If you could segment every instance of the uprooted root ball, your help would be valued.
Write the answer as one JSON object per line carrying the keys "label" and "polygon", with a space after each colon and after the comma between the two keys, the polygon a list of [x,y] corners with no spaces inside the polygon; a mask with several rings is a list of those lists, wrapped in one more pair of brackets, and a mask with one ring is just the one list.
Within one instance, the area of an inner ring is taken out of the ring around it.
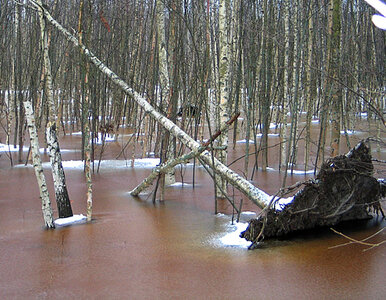
{"label": "uprooted root ball", "polygon": [[240,236],[255,243],[263,238],[280,237],[298,231],[321,226],[330,226],[346,220],[356,220],[370,218],[370,210],[383,214],[380,203],[381,198],[385,196],[385,184],[372,176],[374,168],[371,159],[370,148],[363,142],[361,142],[346,155],[337,156],[328,160],[322,165],[319,173],[313,181],[306,183],[304,188],[295,195],[293,201],[280,210],[269,208],[260,218],[251,220],[248,227]]}

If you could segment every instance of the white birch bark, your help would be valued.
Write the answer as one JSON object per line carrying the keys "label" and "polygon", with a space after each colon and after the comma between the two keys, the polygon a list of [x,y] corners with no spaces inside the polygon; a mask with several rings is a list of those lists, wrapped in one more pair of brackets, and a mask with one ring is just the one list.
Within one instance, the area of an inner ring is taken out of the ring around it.
{"label": "white birch bark", "polygon": [[46,130],[47,141],[51,165],[52,169],[52,173],[55,191],[55,195],[58,208],[59,217],[62,218],[69,217],[73,215],[68,195],[62,163],[59,145],[57,138],[56,117],[57,119],[56,111],[56,107],[53,94],[53,90],[51,72],[51,67],[48,49],[48,36],[46,28],[46,20],[44,16],[44,10],[41,0],[31,1],[38,9],[40,26],[41,28],[41,37],[43,53],[43,67],[45,71],[45,89],[48,102],[49,112],[49,121]]}
{"label": "white birch bark", "polygon": [[159,76],[161,87],[161,89],[163,96],[167,95],[169,92],[169,76],[167,66],[167,55],[165,35],[164,10],[164,4],[161,0],[157,0],[156,3],[157,27],[158,40],[159,72]]}
{"label": "white birch bark", "polygon": [[42,203],[42,210],[44,222],[46,228],[55,228],[49,195],[45,178],[43,171],[41,157],[40,158],[38,138],[31,102],[27,101],[24,104],[24,105],[29,133],[33,165],[38,184],[40,196]]}
{"label": "white birch bark", "polygon": [[[165,15],[164,11],[165,7],[164,3],[159,0],[156,3],[157,24],[158,42],[159,64],[159,76],[162,94],[165,99],[170,99],[171,94],[170,92],[170,88],[172,84],[170,82],[170,77],[172,74],[172,64],[170,60],[168,61],[167,49],[166,49],[165,26]],[[165,173],[164,181],[163,181],[165,185],[169,185],[175,183],[175,170],[172,168]],[[169,145],[165,145],[167,152],[167,160],[171,160],[174,159],[175,148],[171,138],[169,141]],[[175,42],[174,32],[169,38],[171,40]],[[169,25],[174,27],[174,24]],[[170,76],[169,75],[169,71],[170,69]]]}
{"label": "white birch bark", "polygon": [[[219,87],[218,91],[219,103],[219,115],[217,124],[218,128],[229,118],[227,106],[228,106],[229,94],[229,54],[229,46],[227,36],[230,27],[227,21],[227,14],[226,10],[229,5],[228,0],[220,0],[219,13],[219,58],[218,75]],[[218,152],[218,159],[225,165],[227,162],[228,131],[226,130],[219,136],[218,145],[220,149]],[[216,183],[221,189],[216,189],[217,193],[216,197],[221,197],[225,196],[221,191],[227,191],[227,182],[224,178],[216,176]]]}
{"label": "white birch bark", "polygon": [[290,24],[289,1],[285,0],[283,4],[284,10],[285,30],[285,34],[284,38],[285,42],[285,47],[284,70],[284,77],[283,82],[284,96],[282,110],[282,116],[280,130],[280,135],[281,145],[280,143],[281,151],[281,155],[280,162],[281,160],[281,165],[286,170],[288,166],[286,166],[288,151],[288,138],[289,132],[287,123],[287,119],[289,100],[289,62],[290,40]]}
{"label": "white birch bark", "polygon": [[[88,49],[84,45],[80,45],[76,37],[75,37],[55,20],[52,17],[47,10],[43,10],[46,20],[49,22],[65,36],[67,40],[71,42],[76,46],[82,49],[87,58],[103,73],[129,96],[150,115],[174,136],[180,140],[185,145],[193,151],[199,151],[200,144],[193,139],[170,120],[154,109],[146,100],[146,99],[133,89],[116,74],[106,66]],[[270,198],[267,194],[233,171],[216,159],[215,158],[212,164],[212,156],[209,151],[205,150],[200,155],[201,159],[212,168],[215,172],[221,176],[247,196],[254,203],[261,208],[265,207]],[[37,5],[35,1],[30,0],[31,4]]]}

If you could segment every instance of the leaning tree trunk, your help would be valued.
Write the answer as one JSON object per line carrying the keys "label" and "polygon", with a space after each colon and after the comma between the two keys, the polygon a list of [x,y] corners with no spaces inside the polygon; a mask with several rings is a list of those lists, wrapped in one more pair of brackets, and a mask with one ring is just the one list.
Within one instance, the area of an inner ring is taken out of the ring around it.
{"label": "leaning tree trunk", "polygon": [[24,104],[27,121],[27,124],[30,136],[30,141],[32,156],[33,164],[39,188],[40,196],[42,203],[42,209],[44,221],[46,228],[55,228],[49,195],[46,182],[45,177],[43,172],[42,163],[39,151],[38,137],[31,103],[27,100]]}
{"label": "leaning tree trunk", "polygon": [[43,67],[46,75],[45,82],[46,99],[48,100],[49,114],[49,121],[47,125],[46,132],[48,146],[52,170],[55,193],[59,216],[61,218],[69,217],[73,215],[67,190],[59,145],[57,138],[56,119],[56,110],[53,92],[51,70],[51,65],[48,50],[48,34],[46,28],[46,20],[44,16],[43,8],[41,0],[31,2],[38,8],[41,31],[41,37],[43,53]]}
{"label": "leaning tree trunk", "polygon": [[[170,120],[157,111],[137,92],[131,88],[111,70],[106,66],[89,50],[83,45],[79,44],[77,39],[54,19],[52,17],[47,10],[43,9],[44,15],[47,21],[49,22],[63,34],[64,34],[67,40],[71,42],[76,46],[82,49],[87,58],[103,73],[118,86],[139,105],[158,122],[174,136],[178,138],[181,142],[193,151],[199,151],[201,145],[193,139]],[[251,201],[261,208],[265,207],[267,204],[268,195],[245,179],[214,158],[214,159],[209,151],[205,151],[200,154],[201,159],[212,168],[215,172],[221,176],[247,196]],[[29,0],[32,4],[37,5],[33,0]]]}

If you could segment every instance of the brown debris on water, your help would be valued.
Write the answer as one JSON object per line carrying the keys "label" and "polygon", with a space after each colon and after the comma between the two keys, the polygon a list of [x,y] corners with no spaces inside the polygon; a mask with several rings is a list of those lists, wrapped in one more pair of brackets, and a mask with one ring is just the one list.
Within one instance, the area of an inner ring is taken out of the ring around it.
{"label": "brown debris on water", "polygon": [[361,142],[346,155],[342,155],[329,159],[322,165],[319,173],[315,179],[306,183],[304,188],[295,195],[293,201],[285,206],[282,210],[277,210],[274,205],[267,209],[259,218],[251,220],[248,227],[240,236],[252,242],[251,248],[256,247],[258,242],[265,238],[281,237],[299,231],[324,226],[331,226],[343,221],[352,220],[359,220],[371,218],[371,211],[384,215],[379,201],[385,196],[385,184],[372,176],[374,169],[371,158],[370,149],[365,142]]}

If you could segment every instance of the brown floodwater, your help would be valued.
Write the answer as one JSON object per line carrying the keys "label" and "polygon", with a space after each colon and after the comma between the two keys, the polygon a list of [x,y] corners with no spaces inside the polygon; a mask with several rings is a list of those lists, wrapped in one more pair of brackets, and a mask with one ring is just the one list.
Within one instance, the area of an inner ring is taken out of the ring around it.
{"label": "brown floodwater", "polygon": [[[195,186],[171,187],[166,188],[165,201],[153,204],[149,193],[137,198],[132,197],[127,193],[144,179],[151,169],[141,169],[128,167],[110,168],[102,166],[100,172],[93,175],[93,219],[91,223],[58,228],[54,230],[44,230],[38,190],[32,167],[20,166],[10,167],[9,158],[2,152],[0,162],[0,299],[193,299],[384,299],[386,291],[385,279],[386,271],[386,243],[365,252],[367,246],[354,244],[328,249],[348,241],[326,229],[318,230],[287,240],[267,242],[261,249],[249,251],[244,247],[223,245],[219,239],[225,235],[230,221],[228,217],[214,215],[213,184],[203,168],[196,168]],[[74,213],[78,214],[86,212],[85,180],[80,168],[66,168],[66,179]],[[335,228],[357,239],[363,239],[385,227],[386,222],[379,217],[356,225],[343,225]],[[264,173],[260,171],[253,179],[253,183],[272,195],[281,185],[282,175],[273,170]],[[61,136],[61,149],[74,150],[62,152],[65,160],[80,160],[80,136]],[[114,159],[124,142],[108,143],[103,158]],[[186,167],[176,172],[178,181],[192,183],[192,167]],[[230,162],[244,153],[244,144],[237,144],[236,150],[230,150]],[[229,214],[232,208],[224,199],[218,202],[218,212]],[[270,165],[277,170],[277,151],[274,147],[270,154]],[[386,232],[382,231],[368,242],[380,243],[386,239]],[[260,211],[244,198],[243,211]],[[288,184],[307,179],[303,174],[288,177]],[[54,195],[49,169],[45,168],[45,172],[49,186],[50,196]],[[243,160],[231,166],[235,171],[243,172]],[[235,190],[234,195],[238,206],[242,196]],[[380,153],[373,154],[381,159],[385,159],[385,153],[383,148]],[[381,166],[377,166],[377,177],[383,176]],[[274,136],[269,142],[274,145],[277,141]],[[43,160],[48,162],[48,157],[43,154]],[[55,215],[57,207],[53,204]],[[362,138],[358,135],[353,140]]]}

